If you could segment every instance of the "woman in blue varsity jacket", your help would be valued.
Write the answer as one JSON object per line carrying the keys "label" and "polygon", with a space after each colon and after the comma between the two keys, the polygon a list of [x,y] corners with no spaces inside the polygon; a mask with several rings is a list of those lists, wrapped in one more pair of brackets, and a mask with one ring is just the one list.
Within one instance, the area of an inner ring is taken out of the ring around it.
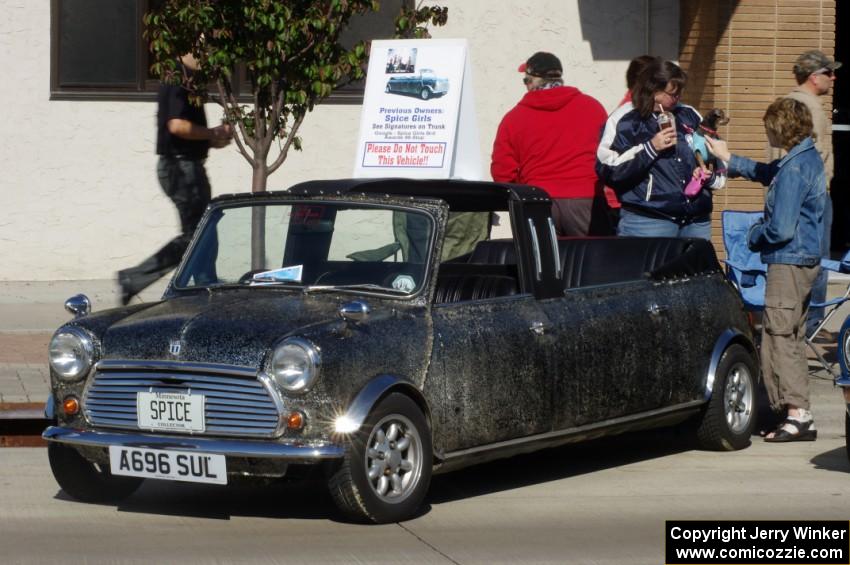
{"label": "woman in blue varsity jacket", "polygon": [[[605,184],[616,191],[622,204],[618,235],[652,237],[695,237],[710,239],[711,233],[712,189],[725,186],[725,177],[722,168],[707,177],[698,193],[690,197],[685,195],[684,189],[699,170],[692,144],[693,136],[702,118],[692,107],[678,103],[686,82],[686,74],[674,63],[656,57],[641,74],[632,93],[634,108],[618,121],[610,148],[617,156],[603,161],[597,160],[597,173]],[[662,128],[659,118],[663,114],[672,115],[674,126]]]}

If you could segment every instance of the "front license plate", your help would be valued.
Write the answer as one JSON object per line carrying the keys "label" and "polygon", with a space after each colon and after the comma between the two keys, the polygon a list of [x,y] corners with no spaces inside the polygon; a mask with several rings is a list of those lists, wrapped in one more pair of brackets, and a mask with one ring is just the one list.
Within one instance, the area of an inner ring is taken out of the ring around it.
{"label": "front license plate", "polygon": [[204,406],[204,396],[172,392],[138,392],[137,397],[137,425],[142,429],[196,432],[205,431]]}
{"label": "front license plate", "polygon": [[202,483],[227,484],[226,459],[224,455],[117,446],[109,446],[111,474],[145,478],[150,478]]}

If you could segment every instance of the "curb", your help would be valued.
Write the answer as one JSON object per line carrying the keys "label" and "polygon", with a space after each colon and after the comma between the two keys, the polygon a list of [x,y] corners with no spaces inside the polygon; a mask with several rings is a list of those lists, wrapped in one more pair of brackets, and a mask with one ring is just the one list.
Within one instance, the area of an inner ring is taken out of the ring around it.
{"label": "curb", "polygon": [[41,433],[49,425],[49,421],[44,417],[44,403],[0,403],[0,448],[9,447],[46,447],[46,441],[41,437]]}

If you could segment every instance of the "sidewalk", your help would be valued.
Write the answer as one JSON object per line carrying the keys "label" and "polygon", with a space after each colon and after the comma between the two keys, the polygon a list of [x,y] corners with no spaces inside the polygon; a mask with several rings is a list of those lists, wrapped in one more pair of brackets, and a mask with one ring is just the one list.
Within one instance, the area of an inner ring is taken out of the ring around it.
{"label": "sidewalk", "polygon": [[0,333],[0,405],[27,403],[45,403],[49,390],[49,372],[47,362],[47,347],[52,333],[44,332],[20,332],[18,333]]}

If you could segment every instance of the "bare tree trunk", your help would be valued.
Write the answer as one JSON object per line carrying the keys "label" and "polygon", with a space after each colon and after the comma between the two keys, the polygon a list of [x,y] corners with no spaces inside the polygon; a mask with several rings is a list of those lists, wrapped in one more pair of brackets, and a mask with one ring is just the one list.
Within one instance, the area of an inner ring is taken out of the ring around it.
{"label": "bare tree trunk", "polygon": [[[252,209],[251,255],[252,270],[266,269],[265,254],[265,207],[257,206]],[[252,192],[262,192],[266,190],[266,186],[268,174],[268,168],[265,157],[256,156],[255,161],[252,179]]]}

